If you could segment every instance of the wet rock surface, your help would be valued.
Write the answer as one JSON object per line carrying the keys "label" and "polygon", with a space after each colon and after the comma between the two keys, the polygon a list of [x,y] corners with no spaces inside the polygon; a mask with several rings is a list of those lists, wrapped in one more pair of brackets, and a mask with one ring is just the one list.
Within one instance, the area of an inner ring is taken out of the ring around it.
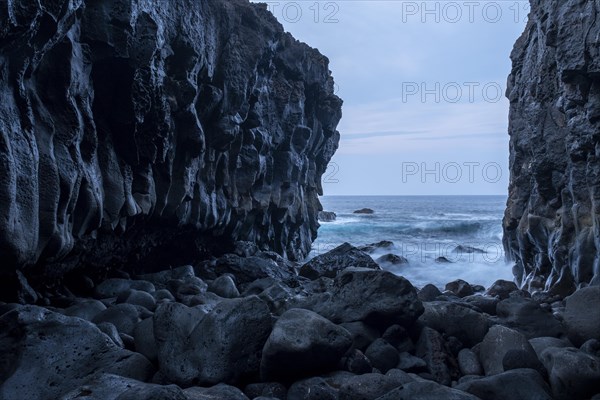
{"label": "wet rock surface", "polygon": [[600,151],[600,82],[598,78],[600,55],[597,49],[599,7],[597,3],[574,0],[556,1],[537,1],[531,1],[531,11],[525,32],[517,41],[511,55],[513,66],[508,82],[507,95],[510,102],[509,130],[510,138],[510,174],[509,197],[504,219],[504,246],[509,257],[515,261],[518,282],[527,284],[532,291],[547,288],[564,296],[583,283],[600,284],[600,226],[597,217],[600,213]]}
{"label": "wet rock surface", "polygon": [[339,272],[349,267],[364,268],[379,270],[380,268],[369,255],[348,243],[345,243],[332,250],[315,257],[301,267],[299,273],[302,276],[314,280],[322,277],[335,278]]}
{"label": "wet rock surface", "polygon": [[[0,364],[0,399],[134,399],[141,398],[202,400],[283,399],[505,399],[587,399],[599,392],[600,346],[595,338],[587,340],[579,349],[571,346],[566,330],[556,331],[555,324],[563,324],[556,314],[544,314],[543,324],[536,311],[530,315],[532,331],[527,324],[527,313],[520,313],[518,325],[501,309],[495,316],[473,305],[469,296],[438,295],[435,301],[422,303],[409,281],[383,270],[348,267],[339,270],[334,279],[324,276],[314,280],[293,274],[298,268],[288,270],[286,274],[267,268],[256,277],[245,268],[229,269],[220,276],[212,263],[202,264],[196,267],[184,266],[128,279],[118,277],[95,283],[94,299],[77,297],[49,298],[47,307],[0,303],[0,349],[6,356]],[[523,291],[512,291],[505,300],[485,294],[476,295],[499,305],[504,302],[528,305],[527,310],[547,310],[546,296],[531,296]],[[226,254],[223,259],[237,258],[236,265],[244,264],[243,260],[269,259],[269,253],[254,249],[245,256]],[[324,255],[336,265],[344,265],[346,254],[335,251]],[[498,289],[496,284],[486,292]]]}
{"label": "wet rock surface", "polygon": [[[327,58],[285,32],[266,6],[242,0],[224,1],[178,0],[162,4],[124,0],[113,2],[51,0],[43,3],[9,2],[0,14],[0,56],[3,73],[0,77],[0,160],[0,258],[3,272],[12,272],[11,280],[18,280],[14,270],[37,264],[36,274],[59,276],[80,265],[92,270],[111,265],[148,270],[187,263],[201,258],[210,249],[229,249],[235,240],[246,240],[294,259],[303,259],[316,236],[322,175],[338,144],[337,124],[341,117],[341,101],[335,94]],[[31,291],[11,292],[9,301],[33,302]]]}

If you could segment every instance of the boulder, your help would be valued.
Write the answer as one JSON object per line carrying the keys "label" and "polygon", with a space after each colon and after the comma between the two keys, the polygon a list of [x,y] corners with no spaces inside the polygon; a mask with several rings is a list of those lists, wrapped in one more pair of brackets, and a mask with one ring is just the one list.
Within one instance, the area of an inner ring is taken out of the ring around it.
{"label": "boulder", "polygon": [[237,284],[243,289],[241,285],[249,283],[259,279],[270,277],[285,281],[297,275],[291,266],[282,262],[279,263],[271,258],[257,255],[256,256],[244,257],[234,254],[227,254],[216,260],[215,273],[217,277],[226,274],[230,274],[235,276]]}
{"label": "boulder", "polygon": [[240,296],[240,294],[233,279],[230,275],[222,275],[211,282],[208,286],[208,290],[216,294],[221,297],[226,298],[235,298]]}
{"label": "boulder", "polygon": [[370,373],[346,379],[339,389],[339,400],[374,400],[396,388],[401,386],[405,383],[405,379],[399,379],[391,374],[391,376],[373,373]]}
{"label": "boulder", "polygon": [[372,253],[378,250],[390,250],[394,248],[394,244],[393,242],[384,240],[376,243],[373,243],[358,247],[359,250],[369,253]]}
{"label": "boulder", "polygon": [[528,339],[536,337],[547,336],[559,337],[564,334],[564,328],[560,322],[547,310],[542,309],[538,303],[531,299],[520,297],[511,297],[499,302],[496,309],[496,313],[503,325],[510,327],[524,334]]}
{"label": "boulder", "polygon": [[399,325],[395,324],[387,328],[383,333],[381,337],[393,346],[400,352],[412,352],[414,349],[414,345],[408,331],[403,327]]}
{"label": "boulder", "polygon": [[154,368],[150,362],[140,354],[125,350],[118,346],[92,323],[80,318],[65,316],[37,306],[24,306],[6,313],[0,317],[0,347],[3,357],[0,373],[3,382],[0,386],[0,399],[22,399],[55,400],[86,383],[93,375],[105,373],[142,381],[150,380],[154,372]]}
{"label": "boulder", "polygon": [[321,222],[332,222],[336,220],[337,216],[335,212],[323,211],[319,211],[318,216],[318,220]]}
{"label": "boulder", "polygon": [[462,298],[462,301],[471,306],[475,307],[485,313],[492,315],[496,315],[496,311],[497,305],[500,301],[497,297],[493,297],[482,295],[477,294],[468,296]]}
{"label": "boulder", "polygon": [[261,370],[262,380],[291,381],[310,375],[315,375],[334,368],[352,344],[352,337],[348,331],[311,311],[303,309],[290,309],[280,316],[266,342],[262,351]]}
{"label": "boulder", "polygon": [[262,349],[272,328],[270,312],[265,303],[255,296],[223,300],[209,312],[196,308],[192,308],[176,303],[166,303],[159,306],[154,316],[154,333],[157,343],[159,364],[161,372],[167,379],[184,387],[195,384],[206,385],[214,385],[220,383],[234,383],[241,379],[258,375]]}
{"label": "boulder", "polygon": [[287,392],[287,388],[282,384],[278,382],[261,382],[257,383],[252,383],[248,385],[244,388],[244,394],[250,398],[255,399],[258,397],[270,398],[285,399]]}
{"label": "boulder", "polygon": [[536,338],[529,339],[529,343],[531,344],[540,360],[541,353],[547,348],[552,347],[572,347],[572,344],[568,340],[551,337],[538,337]]}
{"label": "boulder", "polygon": [[97,324],[104,322],[109,322],[116,326],[117,330],[121,333],[132,335],[137,324],[143,317],[149,317],[150,315],[148,311],[130,304],[123,303],[112,306],[97,314],[92,321]]}
{"label": "boulder", "polygon": [[600,358],[593,356],[575,348],[569,347],[560,348],[556,347],[549,347],[543,351],[540,358],[548,372],[549,380],[554,398],[558,400],[581,399],[588,398],[596,394],[600,393]]}
{"label": "boulder", "polygon": [[374,214],[375,212],[375,211],[369,208],[364,208],[357,210],[353,211],[354,214]]}
{"label": "boulder", "polygon": [[158,362],[161,374],[169,381],[184,387],[189,386],[199,381],[200,369],[201,367],[199,357],[196,352],[197,344],[191,341],[190,335],[207,313],[199,308],[191,308],[179,303],[169,303],[159,305],[153,317],[153,330]]}
{"label": "boulder", "polygon": [[95,287],[95,294],[98,299],[103,299],[116,297],[123,292],[132,289],[143,291],[150,293],[155,292],[155,286],[150,282],[142,280],[134,280],[119,278],[111,278],[102,282]]}
{"label": "boulder", "polygon": [[210,312],[202,318],[190,335],[191,350],[196,352],[200,368],[198,383],[204,385],[223,383],[233,384],[239,380],[258,376],[262,350],[272,329],[272,322],[270,313],[266,304],[256,296],[223,300]]}
{"label": "boulder", "polygon": [[409,281],[386,271],[354,268],[348,268],[340,273],[336,278],[330,291],[309,296],[303,299],[297,299],[290,302],[290,306],[309,309],[336,323],[362,321],[370,325],[386,327],[396,323],[405,326],[409,326],[423,313],[423,305],[417,297],[416,291]]}
{"label": "boulder", "polygon": [[[193,387],[185,389],[184,393],[188,400],[249,400],[249,398],[239,389],[235,387],[224,384],[220,384],[207,388],[205,387]],[[163,399],[155,399],[159,400]]]}
{"label": "boulder", "polygon": [[483,250],[478,248],[466,245],[459,245],[453,249],[451,253],[464,254],[474,254],[472,253],[484,254],[487,252]]}
{"label": "boulder", "polygon": [[287,400],[339,400],[338,395],[338,390],[330,386],[323,378],[318,377],[315,377],[295,382],[289,387],[287,395]]}
{"label": "boulder", "polygon": [[141,399],[150,400],[192,400],[186,396],[183,390],[175,385],[161,385],[141,382],[136,380],[111,374],[96,374],[86,381],[87,382],[61,397],[60,400],[137,400]]}
{"label": "boulder", "polygon": [[429,370],[435,381],[443,385],[450,385],[457,368],[456,361],[447,348],[444,340],[440,333],[433,329],[425,327],[422,331],[416,346],[416,355],[425,361]]}
{"label": "boulder", "polygon": [[353,341],[353,348],[356,348],[362,351],[364,351],[372,342],[380,337],[379,331],[361,321],[357,321],[355,322],[349,322],[339,324],[343,327],[351,334]]}
{"label": "boulder", "polygon": [[434,285],[432,284],[426,284],[418,293],[418,297],[421,301],[425,302],[429,302],[434,301],[437,297],[442,295],[441,291]]}
{"label": "boulder", "polygon": [[117,303],[124,303],[141,306],[149,310],[150,311],[154,311],[156,307],[156,300],[153,295],[147,292],[134,289],[130,289],[123,292],[121,292],[117,298]]}
{"label": "boulder", "polygon": [[392,266],[409,264],[409,261],[405,257],[396,255],[397,254],[388,253],[390,254],[386,254],[379,257],[375,260],[377,264],[391,265]]}
{"label": "boulder", "polygon": [[379,267],[368,254],[364,253],[348,243],[345,243],[324,254],[318,255],[303,265],[300,269],[299,275],[314,280],[322,277],[335,278],[340,271],[350,267],[365,268],[379,270]]}
{"label": "boulder", "polygon": [[260,383],[252,383],[248,385],[244,388],[244,394],[251,399],[255,399],[259,397],[285,399],[287,392],[287,388],[283,384],[276,382],[262,382]]}
{"label": "boulder", "polygon": [[351,373],[359,375],[369,373],[373,371],[373,367],[370,361],[363,352],[357,349],[353,349],[341,360],[345,370]]}
{"label": "boulder", "polygon": [[165,288],[169,281],[175,280],[188,281],[193,280],[196,276],[194,269],[191,265],[186,265],[178,267],[175,268],[165,269],[161,271],[136,276],[136,280],[141,280],[148,281],[152,283],[158,288]]}
{"label": "boulder", "polygon": [[552,400],[550,389],[538,371],[531,369],[516,369],[480,379],[474,379],[456,386],[455,389],[472,394],[486,400]]}
{"label": "boulder", "polygon": [[596,285],[580,289],[566,298],[566,304],[563,316],[569,338],[576,346],[580,346],[586,341],[590,339],[596,339],[600,340],[600,312],[591,312],[591,310],[600,310],[600,286]]}
{"label": "boulder", "polygon": [[482,343],[480,349],[480,359],[486,375],[495,375],[504,372],[503,361],[508,352],[512,350],[521,350],[520,356],[525,360],[528,365],[534,364],[537,359],[537,355],[525,336],[517,331],[500,325],[495,325],[489,329]]}
{"label": "boulder", "polygon": [[114,344],[121,348],[125,348],[125,345],[116,327],[111,323],[105,322],[97,324],[98,329],[99,329],[112,340]]}
{"label": "boulder", "polygon": [[481,313],[477,312],[466,306],[459,303],[433,301],[424,304],[424,312],[418,320],[424,325],[451,336],[455,336],[466,345],[470,347],[482,341],[489,328],[489,323],[487,318]]}
{"label": "boulder", "polygon": [[485,294],[489,296],[496,296],[503,300],[508,298],[511,292],[518,290],[517,286],[514,282],[503,280],[497,280],[486,290]]}
{"label": "boulder", "polygon": [[156,362],[158,359],[157,345],[154,333],[154,318],[148,318],[138,323],[134,330],[134,336],[133,334],[135,351],[142,354],[152,362]]}
{"label": "boulder", "polygon": [[103,303],[97,300],[87,300],[75,304],[71,306],[64,310],[64,314],[68,316],[77,317],[91,321],[95,318],[94,317],[107,308]]}
{"label": "boulder", "polygon": [[584,343],[580,348],[580,350],[588,354],[598,357],[600,357],[600,341],[596,339],[590,339]]}
{"label": "boulder", "polygon": [[399,360],[398,364],[396,368],[408,372],[421,372],[427,369],[427,363],[422,359],[411,354],[407,352],[403,352],[399,354]]}
{"label": "boulder", "polygon": [[462,376],[463,375],[483,375],[484,371],[479,359],[479,357],[471,350],[466,348],[461,350],[458,354],[457,359]]}
{"label": "boulder", "polygon": [[389,370],[394,368],[398,365],[399,359],[399,354],[395,347],[388,343],[385,339],[379,338],[372,342],[366,350],[365,354],[373,367],[385,374]]}
{"label": "boulder", "polygon": [[468,393],[441,385],[435,382],[423,380],[407,383],[376,399],[377,400],[454,400],[482,400],[477,397]]}
{"label": "boulder", "polygon": [[444,289],[453,293],[457,296],[461,298],[472,295],[474,294],[474,290],[469,283],[461,279],[457,279],[457,280],[447,283]]}

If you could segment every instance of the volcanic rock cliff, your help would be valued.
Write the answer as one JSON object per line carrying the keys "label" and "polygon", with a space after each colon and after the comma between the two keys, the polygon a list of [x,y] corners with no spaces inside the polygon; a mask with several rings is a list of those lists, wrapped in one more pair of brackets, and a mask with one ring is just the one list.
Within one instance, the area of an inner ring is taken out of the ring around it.
{"label": "volcanic rock cliff", "polygon": [[146,270],[189,262],[212,246],[224,247],[237,240],[253,241],[262,249],[275,251],[293,260],[305,257],[316,235],[322,175],[338,144],[342,101],[336,96],[327,58],[289,35],[264,6],[243,0],[12,0],[0,2],[0,262],[4,271],[43,266],[42,273],[58,275],[78,266],[143,265]]}
{"label": "volcanic rock cliff", "polygon": [[567,293],[584,284],[600,284],[600,13],[600,3],[596,0],[532,0],[529,22],[512,53],[513,67],[508,83],[507,95],[510,101],[510,168],[511,176],[508,202],[504,220],[504,242],[508,257],[516,261],[515,272],[518,280],[533,289],[547,289],[559,293]]}

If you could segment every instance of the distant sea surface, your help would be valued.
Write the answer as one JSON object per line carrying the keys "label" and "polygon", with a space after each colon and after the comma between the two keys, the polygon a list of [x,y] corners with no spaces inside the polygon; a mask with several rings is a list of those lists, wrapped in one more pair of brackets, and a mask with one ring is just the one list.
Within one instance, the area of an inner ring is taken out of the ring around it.
{"label": "distant sea surface", "polygon": [[[507,198],[503,196],[325,196],[320,199],[325,211],[334,211],[338,218],[333,222],[321,222],[317,240],[313,244],[309,258],[326,252],[345,242],[360,246],[385,240],[395,243],[392,249],[379,250],[370,255],[375,259],[387,253],[392,253],[407,258],[410,263],[396,266],[382,264],[383,268],[409,279],[418,289],[430,282],[443,290],[446,283],[458,279],[488,287],[497,279],[513,280],[512,264],[506,264],[502,244],[502,220]],[[484,251],[471,253],[455,249],[459,246],[469,246]],[[364,208],[374,209],[374,214],[356,214],[352,212]],[[437,257],[444,257],[451,263],[440,263]]]}

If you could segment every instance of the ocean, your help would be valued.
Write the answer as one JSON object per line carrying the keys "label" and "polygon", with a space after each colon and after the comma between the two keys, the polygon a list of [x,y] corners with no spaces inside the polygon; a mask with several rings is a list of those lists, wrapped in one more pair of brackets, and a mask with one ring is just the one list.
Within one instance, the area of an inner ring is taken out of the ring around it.
{"label": "ocean", "polygon": [[[409,279],[418,289],[431,282],[443,291],[446,283],[458,279],[488,287],[497,279],[513,280],[512,264],[506,262],[502,242],[502,219],[506,203],[506,196],[322,196],[321,201],[324,211],[333,211],[338,215],[334,222],[320,222],[317,240],[313,244],[309,259],[332,249],[345,242],[357,246],[361,246],[385,240],[393,242],[392,248],[378,250],[370,255],[375,259],[389,253],[405,257],[409,263],[399,265],[381,264],[382,268]],[[354,214],[353,211],[368,207],[373,210],[374,214]],[[438,257],[445,257],[448,262],[441,263]],[[465,250],[469,246],[478,250]]]}

